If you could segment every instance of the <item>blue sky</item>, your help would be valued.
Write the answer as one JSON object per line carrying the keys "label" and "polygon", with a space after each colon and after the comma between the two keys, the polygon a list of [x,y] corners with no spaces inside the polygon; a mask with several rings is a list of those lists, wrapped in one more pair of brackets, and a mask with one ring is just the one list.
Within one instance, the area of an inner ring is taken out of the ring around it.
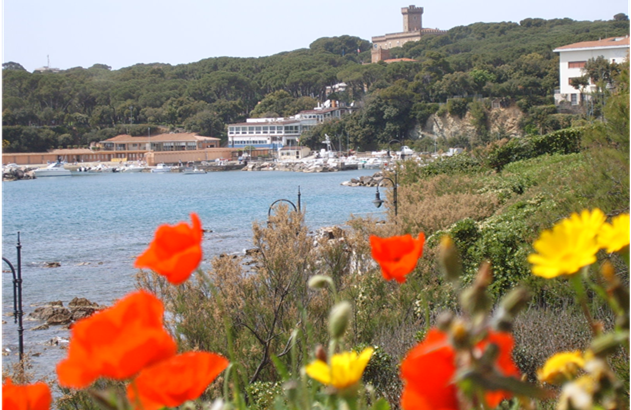
{"label": "blue sky", "polygon": [[173,65],[198,61],[205,58],[222,56],[245,57],[265,56],[306,47],[317,38],[345,35],[356,36],[370,41],[371,36],[402,31],[401,8],[413,4],[424,8],[423,27],[445,29],[477,22],[519,21],[527,17],[548,19],[569,17],[575,20],[609,20],[617,13],[629,14],[628,0],[531,0],[527,1],[501,0],[425,0],[421,2],[399,3],[383,0],[320,0],[316,2],[243,0],[238,1],[194,0],[3,0],[3,62],[13,61],[21,64],[29,71],[46,65],[50,55],[50,66],[65,69],[80,66],[86,68],[98,63],[117,69],[140,63],[167,63]]}

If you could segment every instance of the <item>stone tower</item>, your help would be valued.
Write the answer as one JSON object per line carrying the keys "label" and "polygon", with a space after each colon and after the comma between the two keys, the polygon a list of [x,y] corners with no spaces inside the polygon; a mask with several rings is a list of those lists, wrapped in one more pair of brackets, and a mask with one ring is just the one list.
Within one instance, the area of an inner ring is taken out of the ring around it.
{"label": "stone tower", "polygon": [[405,7],[401,9],[403,17],[403,32],[409,32],[420,31],[422,28],[422,20],[423,8],[410,5],[409,7]]}

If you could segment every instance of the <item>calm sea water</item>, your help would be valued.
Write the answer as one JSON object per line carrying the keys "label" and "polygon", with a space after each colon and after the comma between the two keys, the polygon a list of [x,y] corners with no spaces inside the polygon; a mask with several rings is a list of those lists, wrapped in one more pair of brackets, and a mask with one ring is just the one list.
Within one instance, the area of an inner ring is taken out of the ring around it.
{"label": "calm sea water", "polygon": [[[221,172],[198,175],[137,173],[133,174],[107,174],[77,177],[62,177],[2,183],[2,255],[16,264],[16,232],[20,232],[22,251],[23,298],[25,317],[38,306],[59,299],[66,305],[73,297],[84,297],[92,301],[107,305],[134,289],[134,258],[147,247],[157,226],[164,223],[174,224],[180,221],[190,221],[190,213],[195,212],[201,217],[203,228],[213,231],[204,235],[202,268],[209,268],[209,257],[222,253],[235,253],[251,247],[251,227],[253,221],[265,221],[269,207],[276,199],[288,199],[297,204],[297,192],[300,185],[302,206],[306,211],[306,223],[311,229],[343,223],[352,215],[383,217],[383,208],[377,211],[371,203],[375,189],[340,186],[342,182],[363,175],[373,175],[371,169],[330,173],[248,172]],[[25,351],[36,354],[32,359],[36,376],[42,377],[52,372],[56,362],[65,356],[65,350],[46,344],[54,337],[67,337],[68,332],[56,327],[39,331],[29,330],[42,322],[24,320]],[[17,360],[17,326],[13,322],[13,296],[11,274],[4,272],[2,279],[3,314],[2,341],[4,366]],[[44,268],[45,262],[60,262],[59,268]]]}

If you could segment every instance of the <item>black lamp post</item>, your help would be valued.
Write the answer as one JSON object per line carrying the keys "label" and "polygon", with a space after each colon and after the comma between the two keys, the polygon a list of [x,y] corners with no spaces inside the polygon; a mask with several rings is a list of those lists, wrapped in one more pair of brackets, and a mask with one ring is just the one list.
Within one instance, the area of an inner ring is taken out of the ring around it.
{"label": "black lamp post", "polygon": [[374,205],[378,208],[382,205],[384,201],[380,197],[379,187],[384,180],[387,180],[391,182],[393,186],[393,198],[395,214],[395,218],[398,214],[398,207],[397,182],[397,172],[395,168],[395,178],[393,181],[390,177],[385,177],[377,184],[376,191],[375,200],[372,201]]}
{"label": "black lamp post", "polygon": [[291,205],[293,208],[295,212],[300,212],[301,208],[301,197],[300,186],[298,186],[298,206],[297,206],[291,201],[287,199],[279,199],[275,201],[269,206],[268,211],[268,221],[271,214],[272,209],[277,203],[281,202],[285,202]]}
{"label": "black lamp post", "polygon": [[18,231],[17,236],[17,243],[16,247],[17,251],[17,272],[16,270],[9,260],[3,257],[2,259],[9,267],[13,275],[13,288],[14,310],[14,323],[18,323],[19,353],[19,359],[22,364],[24,348],[23,339],[23,331],[24,333],[22,318],[23,314],[22,307],[22,288],[21,265],[21,251],[20,234]]}

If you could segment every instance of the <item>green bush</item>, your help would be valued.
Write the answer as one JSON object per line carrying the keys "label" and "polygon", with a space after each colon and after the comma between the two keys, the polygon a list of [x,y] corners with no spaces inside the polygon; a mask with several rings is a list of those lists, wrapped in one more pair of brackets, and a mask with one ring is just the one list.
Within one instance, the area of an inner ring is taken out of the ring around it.
{"label": "green bush", "polygon": [[457,117],[462,118],[467,114],[468,103],[466,99],[462,98],[452,98],[447,102],[446,106],[449,113],[454,116],[459,116]]}
{"label": "green bush", "polygon": [[569,128],[556,131],[545,135],[539,136],[538,135],[512,139],[505,143],[497,143],[493,149],[487,154],[486,161],[488,165],[498,171],[500,171],[509,163],[548,154],[569,154],[581,151],[581,140],[584,128]]}

